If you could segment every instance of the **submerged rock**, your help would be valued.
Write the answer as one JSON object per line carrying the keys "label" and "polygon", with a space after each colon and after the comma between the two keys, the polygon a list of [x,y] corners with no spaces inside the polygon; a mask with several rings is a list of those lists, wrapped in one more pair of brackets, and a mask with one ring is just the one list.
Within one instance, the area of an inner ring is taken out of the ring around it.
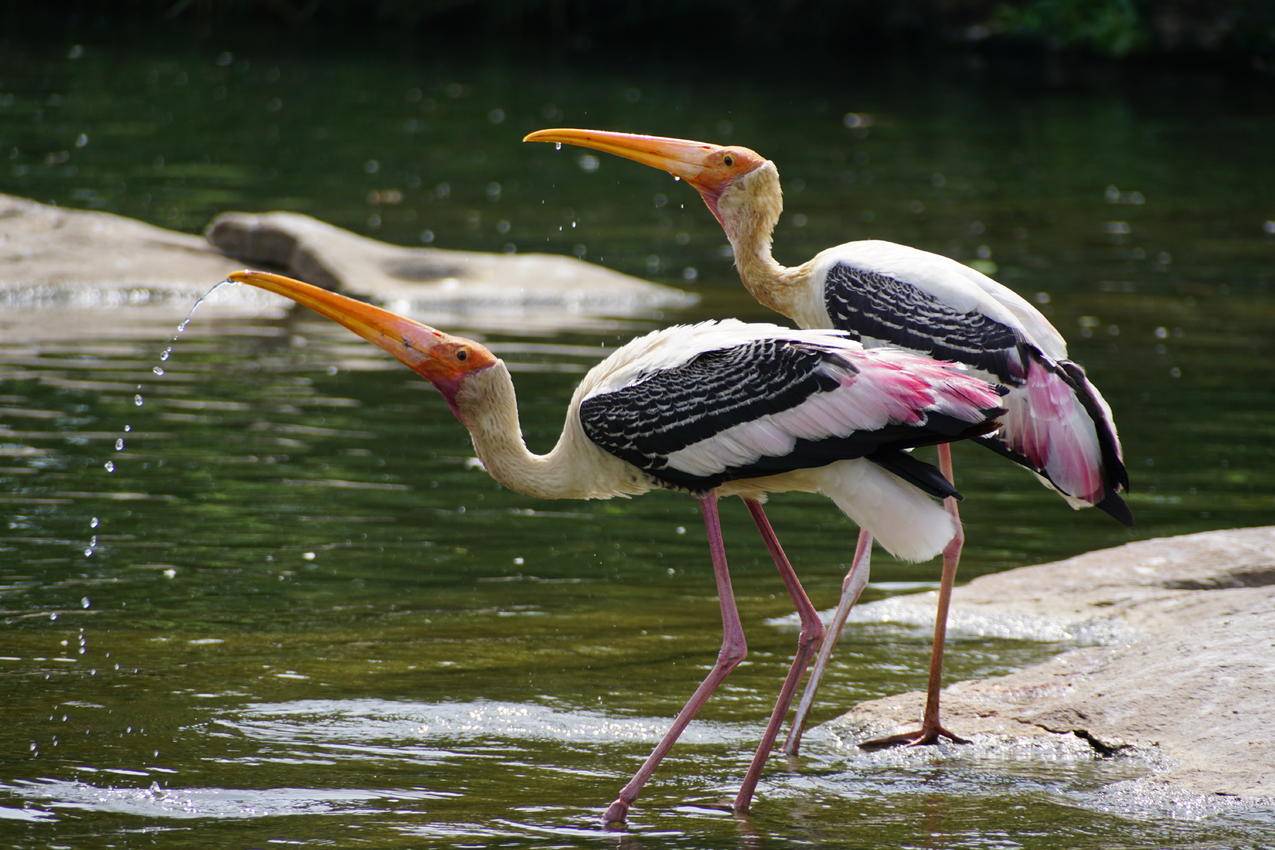
{"label": "submerged rock", "polygon": [[[171,330],[199,296],[233,270],[261,264],[323,286],[374,299],[392,308],[450,328],[534,332],[615,327],[615,320],[657,316],[662,309],[688,306],[697,300],[691,294],[631,277],[570,257],[539,254],[511,255],[398,247],[362,237],[304,215],[227,213],[214,219],[205,239],[104,212],[70,210],[0,193],[0,335],[9,341],[76,336],[111,337],[154,334],[159,325]],[[201,318],[284,315],[293,305],[267,294],[241,287],[232,294],[220,293],[199,311]]]}
{"label": "submerged rock", "polygon": [[[1148,777],[1113,785],[1107,804],[1118,809],[1210,809],[1209,798],[1232,797],[1275,801],[1275,747],[1269,723],[1275,712],[1275,528],[1269,527],[1219,531],[1137,542],[1056,562],[981,577],[954,591],[953,611],[985,633],[1008,637],[1021,628],[1021,637],[1035,638],[1042,634],[1098,644],[1074,648],[1046,662],[1006,676],[956,683],[943,691],[943,721],[949,729],[975,740],[971,746],[952,748],[950,755],[976,758],[1011,742],[1082,741],[1101,757],[1135,753],[1146,760]],[[852,749],[856,741],[917,726],[925,698],[918,692],[866,702],[821,729],[841,748]],[[933,617],[935,593],[923,593],[862,606],[858,620],[928,622]]]}

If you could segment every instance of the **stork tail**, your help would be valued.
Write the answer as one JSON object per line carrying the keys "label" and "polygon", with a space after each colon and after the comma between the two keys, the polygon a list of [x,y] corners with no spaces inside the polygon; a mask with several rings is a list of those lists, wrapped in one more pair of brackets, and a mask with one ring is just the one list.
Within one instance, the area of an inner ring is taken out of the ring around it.
{"label": "stork tail", "polygon": [[1001,430],[976,441],[1033,471],[1075,508],[1095,506],[1127,526],[1133,524],[1133,515],[1119,493],[1128,490],[1129,482],[1110,408],[1079,365],[1069,361],[1053,362],[1034,349],[1028,349],[1025,384],[1012,390],[1004,403],[1009,410]]}

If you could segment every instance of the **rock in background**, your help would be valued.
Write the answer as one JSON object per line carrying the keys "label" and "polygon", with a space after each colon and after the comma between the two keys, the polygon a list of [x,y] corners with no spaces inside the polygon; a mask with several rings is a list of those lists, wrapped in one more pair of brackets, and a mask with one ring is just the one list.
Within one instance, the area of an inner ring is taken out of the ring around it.
{"label": "rock in background", "polygon": [[[498,254],[401,247],[372,240],[300,214],[222,214],[209,226],[206,238],[170,231],[110,213],[66,209],[0,194],[0,333],[8,342],[90,335],[95,337],[152,336],[179,323],[196,300],[230,272],[246,266],[266,267],[333,289],[376,300],[387,307],[451,329],[540,333],[624,326],[624,320],[659,316],[662,310],[689,306],[697,300],[692,294],[648,282],[570,257],[541,254]],[[242,286],[230,296],[221,291],[200,312],[201,319],[285,315],[291,303]]]}

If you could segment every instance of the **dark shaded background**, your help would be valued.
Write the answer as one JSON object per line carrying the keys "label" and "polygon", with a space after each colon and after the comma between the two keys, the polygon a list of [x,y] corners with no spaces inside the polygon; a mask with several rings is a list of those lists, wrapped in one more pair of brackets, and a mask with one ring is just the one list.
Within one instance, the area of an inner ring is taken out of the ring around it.
{"label": "dark shaded background", "polygon": [[714,0],[692,4],[666,0],[595,3],[584,0],[282,0],[124,0],[108,3],[81,0],[44,4],[8,0],[0,5],[6,41],[38,30],[55,31],[183,26],[223,32],[226,28],[264,29],[288,37],[306,38],[319,31],[354,40],[373,33],[403,38],[424,45],[497,45],[575,53],[633,48],[649,58],[689,50],[720,62],[751,61],[750,49],[774,56],[826,53],[833,59],[854,54],[960,46],[981,51],[1066,54],[1073,57],[1201,63],[1269,73],[1275,66],[1275,3],[1265,0],[1223,3],[1200,0],[1022,0],[1008,3],[1001,0],[904,0],[900,2],[787,0],[764,4]]}

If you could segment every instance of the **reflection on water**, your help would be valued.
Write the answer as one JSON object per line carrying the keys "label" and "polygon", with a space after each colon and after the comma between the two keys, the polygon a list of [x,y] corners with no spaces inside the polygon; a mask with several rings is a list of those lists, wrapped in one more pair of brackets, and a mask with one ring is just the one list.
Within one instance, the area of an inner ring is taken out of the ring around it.
{"label": "reflection on water", "polygon": [[[86,333],[110,317],[82,304],[75,333],[0,336],[0,662],[6,724],[0,730],[0,833],[22,847],[149,842],[166,846],[258,846],[269,842],[545,846],[598,844],[595,819],[710,664],[719,647],[718,615],[695,505],[675,494],[614,503],[537,503],[501,490],[474,466],[467,438],[429,387],[341,329],[299,315],[283,321],[201,313],[155,376],[171,322]],[[542,451],[556,438],[575,379],[614,346],[649,326],[718,315],[765,316],[738,289],[716,225],[686,188],[622,163],[518,146],[521,131],[545,124],[608,126],[748,143],[778,160],[789,196],[776,250],[790,263],[849,236],[884,236],[986,264],[1048,311],[1115,408],[1129,456],[1139,537],[1270,521],[1275,490],[1269,380],[1271,299],[1269,164],[1247,140],[1271,135],[1273,109],[1204,80],[1127,80],[1094,91],[1006,89],[967,71],[927,78],[901,64],[853,79],[804,77],[796,99],[789,80],[708,81],[696,101],[654,71],[641,79],[527,68],[508,58],[473,67],[451,60],[164,44],[124,51],[90,43],[73,64],[64,49],[0,50],[0,188],[72,205],[102,206],[193,231],[223,207],[288,207],[402,243],[573,253],[703,294],[698,306],[644,319],[600,320],[554,336],[513,325],[485,337],[513,368],[529,443]],[[724,813],[794,650],[792,631],[767,624],[791,610],[742,507],[726,504],[725,532],[751,652],[647,788],[622,846],[1248,846],[1264,823],[1171,810],[1143,819],[1096,805],[1106,784],[1141,776],[1143,764],[1080,752],[1014,753],[978,760],[955,749],[860,757],[815,734],[799,762],[772,761],[751,819]],[[962,577],[1123,542],[1131,535],[1095,512],[1072,513],[1017,470],[970,446],[957,456],[968,534]],[[924,685],[928,630],[864,618],[847,631],[815,719],[856,701]],[[855,531],[820,498],[776,498],[769,512],[817,605],[833,604]],[[974,625],[952,641],[951,678],[993,674],[1042,658],[1052,647]],[[937,569],[877,557],[868,599],[881,600],[932,582]],[[266,117],[278,145],[226,130]],[[446,330],[483,332],[481,315],[455,315]],[[32,322],[68,321],[62,313],[30,313]]]}

